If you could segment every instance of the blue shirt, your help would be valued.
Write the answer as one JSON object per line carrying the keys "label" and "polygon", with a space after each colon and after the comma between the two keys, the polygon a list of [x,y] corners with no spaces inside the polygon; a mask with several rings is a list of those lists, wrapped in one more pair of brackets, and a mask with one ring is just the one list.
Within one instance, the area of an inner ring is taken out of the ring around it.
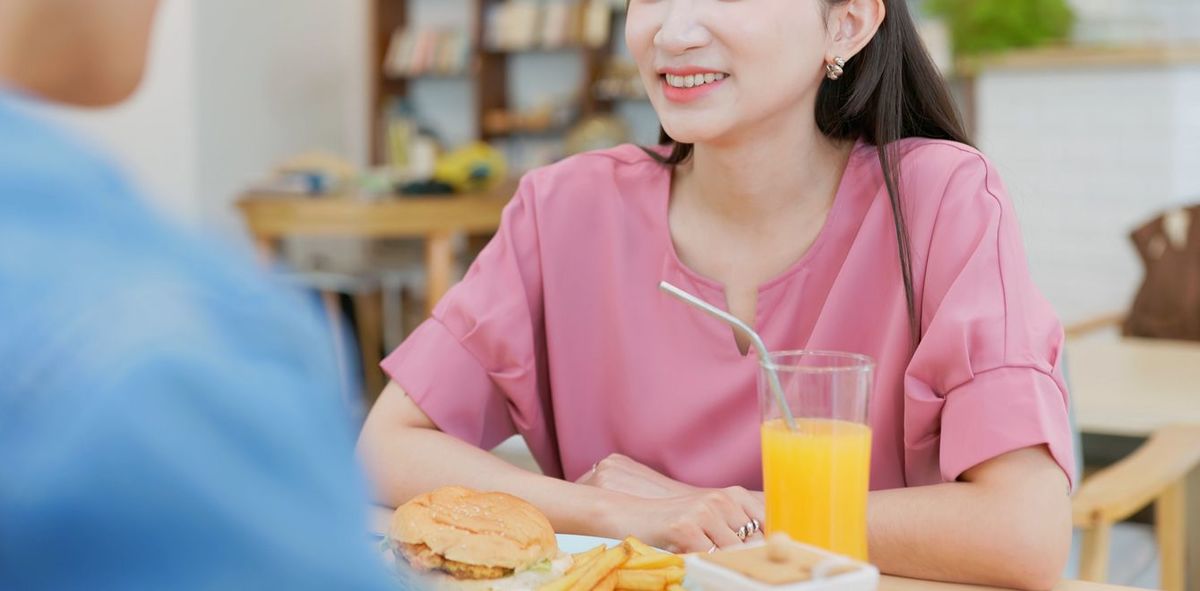
{"label": "blue shirt", "polygon": [[28,112],[22,99],[0,92],[0,589],[396,589],[366,533],[366,492],[353,458],[353,430],[342,402],[328,336],[310,305],[272,285],[244,258],[158,219],[105,160]]}

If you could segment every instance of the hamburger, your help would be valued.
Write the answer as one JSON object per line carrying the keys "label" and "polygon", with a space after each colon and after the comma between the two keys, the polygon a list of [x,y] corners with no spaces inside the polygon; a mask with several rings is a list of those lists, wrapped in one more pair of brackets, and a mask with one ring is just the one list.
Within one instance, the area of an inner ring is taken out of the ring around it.
{"label": "hamburger", "polygon": [[[396,510],[391,521],[389,535],[394,552],[418,572],[431,574],[444,583],[449,579],[459,582],[479,581],[482,585],[443,585],[444,588],[513,589],[535,588],[544,580],[551,580],[562,573],[570,562],[569,556],[560,554],[554,531],[547,518],[533,506],[518,498],[504,493],[480,492],[460,487],[447,487],[416,497]],[[499,585],[502,579],[519,579],[509,584]]]}

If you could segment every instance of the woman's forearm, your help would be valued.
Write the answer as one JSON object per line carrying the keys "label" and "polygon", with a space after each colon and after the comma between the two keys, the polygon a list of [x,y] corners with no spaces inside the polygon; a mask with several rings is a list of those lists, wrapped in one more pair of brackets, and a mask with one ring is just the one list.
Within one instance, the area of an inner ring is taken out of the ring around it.
{"label": "woman's forearm", "polygon": [[1043,478],[1000,484],[992,482],[957,482],[931,486],[871,492],[869,499],[869,550],[871,560],[885,573],[909,577],[1036,590],[1049,589],[1058,582],[1069,552],[1071,535],[1070,508],[1065,479],[1060,472]]}
{"label": "woman's forearm", "polygon": [[418,495],[443,486],[456,485],[482,490],[507,492],[530,502],[547,515],[557,532],[590,535],[612,535],[603,527],[610,513],[607,508],[614,505],[619,494],[543,476],[515,467],[490,453],[479,449],[447,434],[431,429],[407,428],[377,434],[366,428],[359,443],[359,453],[374,487],[378,501],[389,506],[396,506]]}

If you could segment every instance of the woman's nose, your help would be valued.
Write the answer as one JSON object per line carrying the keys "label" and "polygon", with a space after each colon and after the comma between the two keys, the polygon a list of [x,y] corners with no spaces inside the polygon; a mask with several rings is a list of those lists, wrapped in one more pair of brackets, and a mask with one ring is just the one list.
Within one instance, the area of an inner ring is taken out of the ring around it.
{"label": "woman's nose", "polygon": [[699,19],[694,4],[691,0],[668,0],[670,5],[663,21],[654,38],[655,46],[665,52],[672,54],[681,54],[688,50],[703,46],[709,43],[711,39],[711,35],[708,29]]}

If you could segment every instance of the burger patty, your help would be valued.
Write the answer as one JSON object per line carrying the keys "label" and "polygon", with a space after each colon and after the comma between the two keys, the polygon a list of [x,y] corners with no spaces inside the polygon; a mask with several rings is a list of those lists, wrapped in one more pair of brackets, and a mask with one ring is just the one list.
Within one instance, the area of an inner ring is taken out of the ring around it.
{"label": "burger patty", "polygon": [[400,550],[404,557],[414,569],[421,571],[442,570],[457,579],[478,580],[498,579],[512,575],[514,570],[508,568],[474,565],[446,559],[445,557],[435,553],[426,544],[400,544]]}

